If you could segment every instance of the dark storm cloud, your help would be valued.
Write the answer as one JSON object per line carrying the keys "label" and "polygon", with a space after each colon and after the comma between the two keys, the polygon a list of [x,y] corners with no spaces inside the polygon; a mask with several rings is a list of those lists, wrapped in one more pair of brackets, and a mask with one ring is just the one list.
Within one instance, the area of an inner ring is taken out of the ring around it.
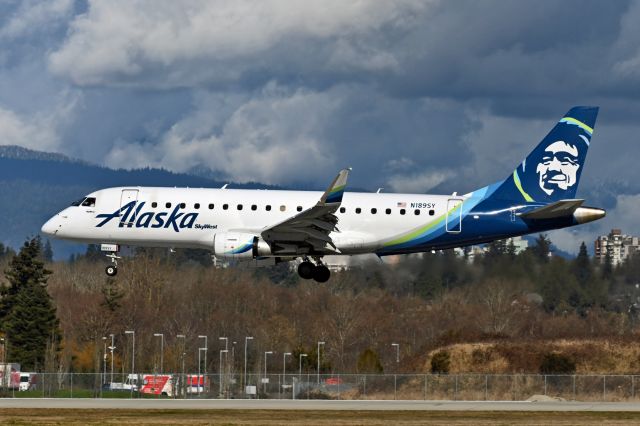
{"label": "dark storm cloud", "polygon": [[640,101],[640,3],[636,2],[564,1],[515,2],[511,1],[346,1],[300,2],[282,0],[260,1],[112,1],[106,2],[60,0],[45,2],[0,2],[0,131],[2,142],[61,152],[116,167],[160,166],[181,171],[207,167],[223,179],[321,187],[341,166],[354,166],[353,183],[359,187],[421,192],[431,190],[466,192],[483,183],[504,178],[571,106],[581,103],[602,106],[580,192],[607,206],[634,205],[640,186],[634,175]]}

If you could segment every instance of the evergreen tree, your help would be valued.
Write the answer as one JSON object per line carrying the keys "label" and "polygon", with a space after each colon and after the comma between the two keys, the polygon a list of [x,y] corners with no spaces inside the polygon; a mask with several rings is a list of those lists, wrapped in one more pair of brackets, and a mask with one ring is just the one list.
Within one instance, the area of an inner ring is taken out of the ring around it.
{"label": "evergreen tree", "polygon": [[579,252],[577,257],[573,262],[573,267],[575,276],[578,282],[583,288],[587,287],[588,283],[592,277],[592,272],[590,260],[588,255],[586,245],[583,241],[580,246]]}
{"label": "evergreen tree", "polygon": [[101,305],[107,308],[110,312],[114,312],[121,307],[121,300],[124,296],[124,293],[118,285],[115,279],[111,277],[107,277],[106,284],[102,287],[101,292],[104,298],[104,299]]}
{"label": "evergreen tree", "polygon": [[551,242],[549,238],[548,238],[546,234],[539,234],[535,241],[535,245],[531,249],[535,256],[539,261],[543,263],[547,263],[549,259],[549,255],[551,250]]}
{"label": "evergreen tree", "polygon": [[43,263],[40,259],[41,243],[38,237],[26,242],[20,251],[11,261],[5,275],[9,281],[9,285],[2,287],[0,303],[0,319],[3,329],[8,337],[8,352],[11,358],[20,362],[25,369],[34,369],[43,366],[47,345],[51,341],[59,342],[60,336],[55,308],[49,295],[46,290],[47,277],[51,272],[45,269]]}
{"label": "evergreen tree", "polygon": [[514,260],[516,257],[516,248],[514,243],[513,238],[510,238],[508,243],[506,247],[506,253],[510,260]]}
{"label": "evergreen tree", "polygon": [[8,336],[8,352],[12,360],[19,361],[23,369],[30,370],[42,370],[45,360],[47,344],[53,341],[57,348],[60,340],[59,322],[56,316],[56,310],[48,293],[43,285],[30,283],[22,287],[15,296],[13,306],[5,322],[5,331]]}
{"label": "evergreen tree", "polygon": [[604,261],[602,267],[602,278],[606,280],[610,279],[613,275],[613,261],[610,250],[607,250],[605,254]]}
{"label": "evergreen tree", "polygon": [[39,259],[40,255],[40,242],[38,237],[25,242],[19,253],[13,257],[9,264],[9,269],[5,270],[5,275],[9,282],[9,285],[3,285],[0,289],[0,326],[1,326],[13,308],[15,297],[22,288],[28,285],[46,285],[47,276],[52,272],[44,268],[44,263]]}
{"label": "evergreen tree", "polygon": [[102,257],[103,255],[100,249],[100,246],[95,244],[89,244],[85,253],[85,257],[88,261],[93,262],[99,261]]}
{"label": "evergreen tree", "polygon": [[53,259],[53,252],[51,244],[49,240],[47,239],[44,245],[44,247],[42,253],[42,258],[47,262],[51,262]]}

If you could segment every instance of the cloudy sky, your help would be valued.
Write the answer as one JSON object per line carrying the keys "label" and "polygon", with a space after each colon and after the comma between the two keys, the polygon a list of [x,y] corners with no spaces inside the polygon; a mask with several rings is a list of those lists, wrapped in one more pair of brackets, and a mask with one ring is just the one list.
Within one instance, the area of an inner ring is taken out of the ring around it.
{"label": "cloudy sky", "polygon": [[192,1],[158,0],[140,1],[0,0],[0,142],[65,154],[107,166],[129,168],[151,166],[180,171],[208,168],[221,179],[322,188],[342,166],[353,166],[352,183],[359,188],[414,192],[464,192],[505,177],[572,105],[599,105],[601,109],[578,195],[592,205],[609,208],[607,219],[574,230],[553,232],[552,239],[560,248],[574,252],[580,242],[617,226],[630,233],[640,234],[636,217],[640,207],[640,178],[638,174],[640,109],[640,2],[564,1],[436,1],[321,0]]}

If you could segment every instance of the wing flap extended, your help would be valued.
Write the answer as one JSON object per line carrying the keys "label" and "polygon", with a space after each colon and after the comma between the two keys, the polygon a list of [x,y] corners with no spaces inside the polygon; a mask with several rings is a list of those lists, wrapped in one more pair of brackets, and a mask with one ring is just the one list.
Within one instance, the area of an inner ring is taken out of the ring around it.
{"label": "wing flap extended", "polygon": [[583,203],[585,199],[571,199],[567,200],[561,200],[544,206],[529,212],[521,214],[520,216],[525,219],[534,219],[538,220],[543,219],[551,219],[564,217],[573,215],[573,214]]}
{"label": "wing flap extended", "polygon": [[280,246],[292,244],[296,247],[304,246],[312,249],[317,252],[326,253],[336,252],[335,245],[329,235],[332,232],[339,232],[337,228],[338,219],[334,214],[341,204],[349,173],[351,169],[347,168],[340,171],[315,205],[279,223],[261,230],[261,236],[266,242]]}

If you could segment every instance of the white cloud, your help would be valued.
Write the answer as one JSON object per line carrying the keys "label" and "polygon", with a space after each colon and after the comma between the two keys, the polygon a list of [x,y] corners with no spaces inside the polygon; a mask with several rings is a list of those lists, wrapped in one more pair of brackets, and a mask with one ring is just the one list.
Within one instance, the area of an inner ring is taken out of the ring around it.
{"label": "white cloud", "polygon": [[70,17],[73,9],[73,0],[49,0],[45,1],[25,1],[21,2],[21,7],[13,15],[4,26],[0,27],[0,38],[16,38],[25,36],[27,34],[39,31],[44,27],[48,27],[60,20]]}
{"label": "white cloud", "polygon": [[106,158],[107,164],[119,167],[135,167],[150,164],[180,171],[186,171],[196,166],[206,166],[235,181],[243,182],[258,181],[265,183],[282,183],[288,181],[309,181],[315,177],[326,179],[327,170],[333,172],[336,152],[331,148],[331,142],[323,137],[323,130],[329,121],[329,117],[340,107],[340,100],[329,93],[320,93],[302,90],[288,92],[271,83],[266,87],[259,97],[238,102],[228,117],[211,119],[215,112],[208,109],[211,105],[219,105],[218,101],[205,101],[200,105],[205,110],[197,110],[172,126],[162,137],[158,144],[117,143]]}
{"label": "white cloud", "polygon": [[[257,68],[280,68],[282,60],[296,64],[296,72],[307,66],[304,62],[319,55],[319,65],[350,69],[388,69],[397,66],[392,52],[380,50],[371,43],[360,43],[359,39],[375,35],[383,26],[404,27],[411,24],[407,18],[411,13],[424,8],[427,4],[413,0],[380,1],[370,0],[355,1],[333,0],[318,2],[301,2],[281,0],[257,1],[216,1],[194,0],[179,2],[170,0],[136,1],[123,0],[106,2],[90,1],[87,13],[76,17],[70,28],[70,35],[61,47],[50,55],[50,67],[56,74],[70,77],[77,85],[126,84],[139,78],[138,84],[150,86],[181,87],[209,82],[232,81]],[[292,56],[290,48],[301,42],[295,50],[298,54]],[[324,42],[321,47],[314,42]]]}
{"label": "white cloud", "polygon": [[74,110],[80,99],[76,93],[69,92],[60,95],[57,103],[53,109],[26,115],[19,114],[12,110],[0,106],[0,145],[17,145],[37,150],[48,151],[60,151],[63,143],[59,131],[72,120]]}
{"label": "white cloud", "polygon": [[455,174],[450,171],[429,171],[427,172],[419,173],[394,175],[389,178],[388,183],[390,189],[395,192],[412,193],[424,193],[444,182]]}

